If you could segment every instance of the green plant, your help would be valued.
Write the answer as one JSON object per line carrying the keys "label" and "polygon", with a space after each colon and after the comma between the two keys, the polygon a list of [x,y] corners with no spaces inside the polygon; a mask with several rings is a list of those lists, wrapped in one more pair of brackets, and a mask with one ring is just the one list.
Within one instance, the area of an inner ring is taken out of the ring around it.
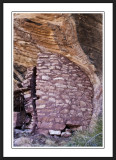
{"label": "green plant", "polygon": [[67,146],[102,146],[102,118],[99,118],[97,122],[97,124],[94,130],[92,131],[94,132],[89,132],[88,130],[86,131],[76,131],[73,135],[71,139],[67,144]]}

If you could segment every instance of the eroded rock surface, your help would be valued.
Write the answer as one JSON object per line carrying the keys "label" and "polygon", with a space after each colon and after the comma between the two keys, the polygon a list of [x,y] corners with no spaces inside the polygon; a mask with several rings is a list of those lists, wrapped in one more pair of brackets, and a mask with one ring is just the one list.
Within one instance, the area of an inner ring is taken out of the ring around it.
{"label": "eroded rock surface", "polygon": [[96,68],[96,73],[100,76],[102,77],[102,44],[103,46],[102,39],[102,32],[103,24],[102,26],[103,19],[103,15],[101,14],[72,14],[72,15],[74,18],[76,23],[76,27],[77,31],[78,39],[82,48],[87,56],[89,57],[89,59],[91,62]]}

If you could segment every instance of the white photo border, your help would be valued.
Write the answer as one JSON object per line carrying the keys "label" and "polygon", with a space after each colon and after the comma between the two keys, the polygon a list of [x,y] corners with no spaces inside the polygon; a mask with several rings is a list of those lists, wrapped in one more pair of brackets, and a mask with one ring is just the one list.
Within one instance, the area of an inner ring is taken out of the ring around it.
{"label": "white photo border", "polygon": [[[28,153],[29,149],[34,149],[32,150],[31,151],[33,156],[31,157],[43,156],[43,157],[47,155],[43,154],[46,152],[48,156],[53,154],[53,156],[56,151],[58,157],[60,156],[58,155],[66,156],[66,152],[69,158],[71,153],[71,157],[76,156],[82,156],[86,157],[87,155],[92,156],[94,155],[99,156],[98,151],[102,157],[102,154],[106,148],[107,147],[106,136],[103,137],[105,144],[105,146],[101,147],[69,147],[63,148],[65,147],[61,147],[53,148],[55,147],[43,148],[45,147],[39,148],[41,147],[33,148],[21,148],[23,147],[13,148],[11,145],[13,133],[11,128],[13,128],[12,126],[12,114],[10,115],[13,102],[12,103],[13,92],[12,77],[13,66],[12,57],[13,53],[9,54],[12,49],[13,52],[13,42],[12,44],[13,39],[12,30],[13,24],[11,25],[9,24],[13,23],[12,18],[12,13],[16,12],[37,12],[37,5],[38,7],[38,13],[47,12],[51,13],[54,8],[53,12],[78,13],[103,13],[104,20],[107,19],[106,13],[111,12],[110,13],[109,17],[112,18],[112,6],[111,2],[110,5],[106,4],[97,4],[97,5],[92,3],[86,4],[74,3],[68,4],[62,4],[58,3],[58,7],[55,3],[52,6],[50,3],[50,7],[46,6],[46,4],[39,3],[27,4],[29,5],[21,3],[18,4],[12,3],[12,5],[7,3],[8,4],[4,4],[4,106],[3,110],[4,120],[3,128],[4,136],[4,156],[8,155],[14,157],[18,155],[19,157],[23,155],[24,157],[31,156],[29,152]],[[108,48],[106,45],[106,31],[108,31],[108,29],[104,26],[106,26],[106,21],[104,22],[103,20],[103,25],[105,28],[103,30],[103,54],[103,66],[103,76],[104,87],[103,91],[105,96],[105,87],[106,74],[105,76],[106,70],[106,49]],[[107,116],[105,107],[106,103],[105,101],[107,96],[103,97],[104,101],[103,106],[103,111],[105,115],[104,117],[103,126],[104,127],[103,131],[106,135],[106,130],[105,123],[106,125],[106,118]],[[112,108],[111,107],[110,116],[110,120],[109,125],[110,123],[111,129],[110,136],[112,136],[112,116],[113,116],[112,112]],[[106,155],[112,155],[112,143],[107,142],[110,144],[110,149],[108,145],[108,147],[110,152],[107,152]],[[110,61],[110,68],[112,65],[112,56],[111,54]],[[41,149],[39,154],[36,153],[36,149]],[[112,52],[112,43],[111,43],[110,44],[110,52]],[[112,31],[112,22],[110,26],[111,31],[110,34]],[[9,97],[7,102],[5,99],[6,96]],[[111,67],[108,71],[108,73],[111,73]],[[7,108],[9,104],[11,104],[11,108]],[[31,6],[33,9],[33,11],[30,10]],[[61,7],[60,10],[62,11],[58,11],[59,7]],[[84,151],[85,155],[81,154],[84,153],[81,151]],[[112,37],[110,37],[111,42],[112,41]],[[25,11],[24,10],[25,5],[26,6]],[[70,7],[70,11],[66,11],[69,9]],[[79,10],[78,12],[74,10]],[[8,122],[8,117],[11,121],[9,120]],[[18,154],[21,152],[23,154]],[[86,8],[86,11],[83,10]],[[110,78],[110,82],[112,83],[111,80]],[[67,150],[70,149],[70,152]],[[83,5],[87,5],[86,7]],[[90,6],[94,6],[90,8]],[[9,67],[9,71],[8,69],[7,67]],[[110,99],[111,101],[111,97],[110,95]],[[87,149],[87,151],[85,150],[83,149]],[[5,47],[8,46],[7,48]],[[58,154],[61,153],[63,154]],[[53,152],[54,149],[54,153]]]}

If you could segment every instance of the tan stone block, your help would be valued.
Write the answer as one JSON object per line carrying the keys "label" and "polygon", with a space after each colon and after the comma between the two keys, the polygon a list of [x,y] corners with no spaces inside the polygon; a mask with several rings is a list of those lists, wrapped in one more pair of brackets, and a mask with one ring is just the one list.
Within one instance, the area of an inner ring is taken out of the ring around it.
{"label": "tan stone block", "polygon": [[49,130],[49,134],[52,135],[61,135],[61,131],[51,130]]}
{"label": "tan stone block", "polygon": [[48,136],[48,132],[49,134],[48,130],[43,129],[39,129],[38,128],[37,133],[39,133],[39,135],[43,135]]}
{"label": "tan stone block", "polygon": [[31,96],[31,94],[28,94],[24,95],[24,98],[30,98]]}
{"label": "tan stone block", "polygon": [[45,105],[38,105],[37,108],[41,108],[39,109],[44,108],[47,106]]}
{"label": "tan stone block", "polygon": [[92,87],[88,87],[89,90],[93,90]]}
{"label": "tan stone block", "polygon": [[53,128],[56,130],[63,130],[65,128],[65,124],[61,123],[56,123]]}
{"label": "tan stone block", "polygon": [[69,110],[68,109],[64,109],[60,112],[63,114],[65,114],[69,113]]}
{"label": "tan stone block", "polygon": [[50,69],[42,69],[41,72],[44,73],[49,73],[50,71]]}
{"label": "tan stone block", "polygon": [[67,86],[59,83],[56,83],[55,86],[61,88],[67,88]]}
{"label": "tan stone block", "polygon": [[67,104],[71,104],[71,101],[69,99],[65,99],[65,101]]}
{"label": "tan stone block", "polygon": [[55,66],[50,66],[49,69],[51,70],[55,69]]}
{"label": "tan stone block", "polygon": [[41,99],[48,99],[48,96],[42,96]]}
{"label": "tan stone block", "polygon": [[55,77],[57,78],[53,78],[53,80],[64,80],[64,78],[62,77]]}
{"label": "tan stone block", "polygon": [[56,100],[56,104],[62,104],[64,102],[61,100]]}
{"label": "tan stone block", "polygon": [[81,112],[77,114],[78,117],[82,117],[83,115]]}
{"label": "tan stone block", "polygon": [[51,129],[53,125],[53,122],[48,122],[50,123],[46,122],[42,122],[40,126],[40,128],[45,129]]}
{"label": "tan stone block", "polygon": [[86,103],[84,101],[80,101],[80,106],[82,107],[86,106]]}
{"label": "tan stone block", "polygon": [[63,122],[63,119],[61,118],[55,118],[55,122],[59,122],[59,123]]}
{"label": "tan stone block", "polygon": [[40,95],[40,96],[44,94],[44,92],[40,90],[36,90],[36,95]]}
{"label": "tan stone block", "polygon": [[91,108],[87,108],[88,112],[92,112],[92,109]]}
{"label": "tan stone block", "polygon": [[71,136],[71,133],[69,132],[62,132],[61,137],[65,137],[66,138]]}
{"label": "tan stone block", "polygon": [[52,113],[51,111],[50,116],[56,116],[58,114],[56,113]]}
{"label": "tan stone block", "polygon": [[29,105],[30,108],[33,108],[33,105]]}
{"label": "tan stone block", "polygon": [[40,99],[38,100],[36,100],[36,107],[38,108],[39,105],[44,105],[45,103],[45,101]]}
{"label": "tan stone block", "polygon": [[50,122],[54,121],[54,117],[43,117],[42,121]]}
{"label": "tan stone block", "polygon": [[77,109],[78,106],[76,105],[71,105],[72,110],[73,109]]}
{"label": "tan stone block", "polygon": [[55,98],[51,97],[50,99],[49,97],[49,101],[54,102],[56,101]]}
{"label": "tan stone block", "polygon": [[37,111],[37,115],[40,116],[45,116],[45,113],[38,113]]}
{"label": "tan stone block", "polygon": [[75,114],[76,113],[75,110],[70,110],[70,114]]}
{"label": "tan stone block", "polygon": [[51,78],[48,76],[44,76],[43,74],[42,79],[43,80],[49,80]]}
{"label": "tan stone block", "polygon": [[81,108],[82,113],[83,112],[87,110],[87,108]]}

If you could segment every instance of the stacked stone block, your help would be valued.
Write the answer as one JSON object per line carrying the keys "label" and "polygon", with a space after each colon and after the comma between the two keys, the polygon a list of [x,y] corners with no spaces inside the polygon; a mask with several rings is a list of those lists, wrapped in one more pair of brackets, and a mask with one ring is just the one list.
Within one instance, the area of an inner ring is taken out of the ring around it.
{"label": "stacked stone block", "polygon": [[24,92],[25,106],[24,105],[26,112],[26,113],[30,113],[32,117],[31,119],[31,123],[27,126],[26,127],[30,129],[32,129],[34,125],[35,121],[34,120],[34,112],[32,102],[31,89],[31,83],[30,85],[31,81],[33,72],[33,67],[29,67],[27,70],[27,72],[25,76],[25,80],[23,81],[22,86],[25,88],[30,88],[29,90]]}
{"label": "stacked stone block", "polygon": [[[33,79],[33,67],[28,68],[27,73],[24,80],[22,84],[23,88],[31,88],[24,92],[25,106],[24,105],[27,115],[28,113],[32,116],[30,124],[25,128],[29,128],[33,130],[36,123],[36,129],[37,133],[42,134],[46,134],[51,133],[47,131],[51,131],[53,132],[59,131],[65,134],[64,130],[66,131],[68,127],[72,130],[83,129],[87,128],[91,120],[93,109],[92,101],[93,95],[93,87],[88,77],[76,64],[72,62],[67,58],[59,54],[46,52],[48,53],[38,53],[38,56],[36,70],[36,77]],[[32,93],[33,85],[33,80],[36,85],[36,97],[33,97]],[[36,105],[34,109],[33,102],[33,98],[37,99],[36,100]],[[15,119],[16,119],[17,115],[14,115]],[[39,99],[35,98],[39,97]],[[35,82],[36,79],[36,84]],[[15,122],[14,125],[15,127]]]}
{"label": "stacked stone block", "polygon": [[93,92],[93,87],[88,77],[77,65],[72,62],[67,58],[59,54],[51,53],[46,52],[48,53],[38,53],[37,67],[36,86],[36,95],[40,97],[36,102],[36,107],[38,119],[38,127],[40,131],[45,130],[63,130],[67,127],[72,128],[72,129],[76,128],[76,129],[81,126],[84,130],[89,124],[91,119],[93,108],[92,104]]}

